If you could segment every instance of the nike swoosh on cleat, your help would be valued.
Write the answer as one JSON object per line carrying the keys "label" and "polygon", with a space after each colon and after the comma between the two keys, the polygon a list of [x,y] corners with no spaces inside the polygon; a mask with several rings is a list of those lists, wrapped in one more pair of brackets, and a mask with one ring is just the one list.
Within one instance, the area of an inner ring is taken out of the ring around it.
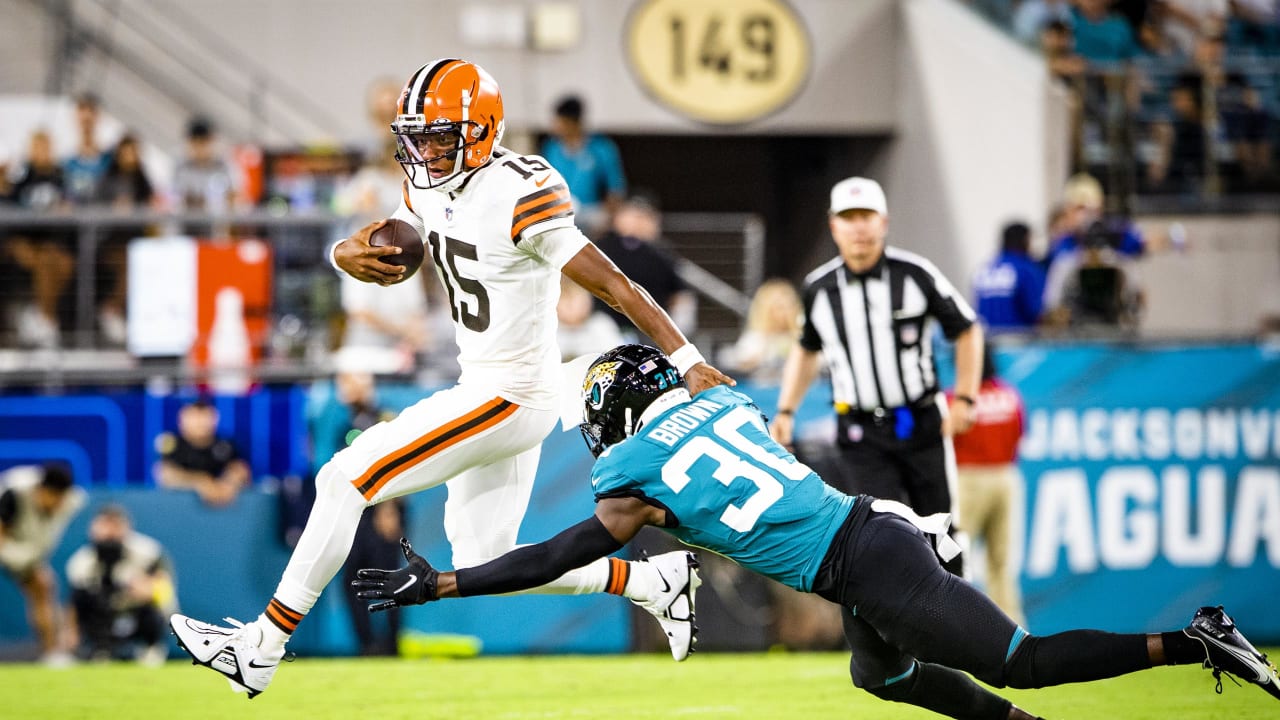
{"label": "nike swoosh on cleat", "polygon": [[418,581],[418,577],[414,574],[410,574],[409,579],[400,587],[393,591],[393,594],[398,594],[411,586]]}
{"label": "nike swoosh on cleat", "polygon": [[1257,675],[1256,679],[1250,681],[1263,685],[1268,684],[1270,678],[1269,674],[1257,666],[1258,662],[1255,658],[1242,656],[1238,648],[1226,644],[1219,641],[1212,637],[1208,637],[1207,639],[1242,662],[1253,672]]}
{"label": "nike swoosh on cleat", "polygon": [[264,669],[274,667],[276,663],[261,664],[257,664],[254,660],[250,659],[247,663],[249,667],[257,669]]}
{"label": "nike swoosh on cleat", "polygon": [[234,633],[231,631],[225,631],[220,629],[216,629],[212,627],[198,627],[192,624],[194,621],[188,618],[185,622],[188,628],[198,633],[207,634],[213,634],[225,636],[229,636]]}
{"label": "nike swoosh on cleat", "polygon": [[671,591],[671,586],[661,571],[659,571],[659,577],[663,584],[663,593]]}

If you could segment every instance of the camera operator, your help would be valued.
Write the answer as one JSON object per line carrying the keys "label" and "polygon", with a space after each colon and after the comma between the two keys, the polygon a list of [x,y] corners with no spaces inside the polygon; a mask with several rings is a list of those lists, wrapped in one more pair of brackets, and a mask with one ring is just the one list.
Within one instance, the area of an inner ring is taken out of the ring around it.
{"label": "camera operator", "polygon": [[1047,273],[1051,271],[1052,265],[1061,255],[1078,250],[1084,243],[1084,236],[1100,222],[1112,233],[1111,250],[1128,258],[1135,258],[1143,255],[1149,250],[1147,241],[1136,226],[1120,215],[1104,215],[1105,198],[1100,182],[1088,174],[1081,173],[1071,177],[1064,186],[1062,207],[1064,215],[1063,230],[1058,236],[1050,238],[1050,246],[1044,260]]}
{"label": "camera operator", "polygon": [[161,664],[167,656],[164,618],[172,610],[174,591],[168,558],[162,546],[152,538],[134,531],[127,511],[121,505],[109,504],[98,510],[89,527],[89,543],[78,549],[67,562],[67,578],[72,590],[72,603],[85,655],[93,659],[117,659],[133,657],[143,664]]}
{"label": "camera operator", "polygon": [[1052,328],[1069,328],[1074,332],[1108,331],[1112,329],[1135,331],[1143,302],[1143,297],[1133,256],[1124,251],[1133,235],[1129,221],[1122,217],[1104,217],[1092,221],[1084,230],[1076,235],[1076,245],[1060,251],[1050,266],[1046,281],[1045,298],[1047,325]]}

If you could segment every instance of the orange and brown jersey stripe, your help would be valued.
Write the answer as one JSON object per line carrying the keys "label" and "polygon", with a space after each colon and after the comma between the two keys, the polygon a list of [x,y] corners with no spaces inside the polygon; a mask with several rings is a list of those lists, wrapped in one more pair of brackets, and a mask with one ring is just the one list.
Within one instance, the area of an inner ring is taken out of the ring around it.
{"label": "orange and brown jersey stripe", "polygon": [[362,475],[351,483],[369,501],[390,481],[418,463],[458,443],[482,433],[496,426],[513,414],[520,406],[500,398],[495,398],[476,409],[442,426],[437,428],[378,460]]}
{"label": "orange and brown jersey stripe", "polygon": [[404,204],[410,211],[414,211],[411,203],[408,180],[407,179],[402,182],[402,196]]}
{"label": "orange and brown jersey stripe", "polygon": [[554,218],[569,217],[573,214],[569,191],[563,182],[522,197],[517,203],[513,212],[511,231],[512,243],[518,243],[522,232],[529,227],[537,223]]}
{"label": "orange and brown jersey stripe", "polygon": [[609,558],[609,579],[606,586],[606,593],[617,595],[622,595],[625,591],[627,582],[629,578],[630,566],[628,562],[617,558]]}
{"label": "orange and brown jersey stripe", "polygon": [[285,633],[292,634],[303,617],[303,614],[288,607],[273,597],[267,607],[265,613],[269,620]]}

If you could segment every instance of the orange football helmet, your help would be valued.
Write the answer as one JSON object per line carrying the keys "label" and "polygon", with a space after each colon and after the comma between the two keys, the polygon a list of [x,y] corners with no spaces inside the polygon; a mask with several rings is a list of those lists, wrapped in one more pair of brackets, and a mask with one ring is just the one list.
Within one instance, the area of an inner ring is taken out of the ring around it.
{"label": "orange football helmet", "polygon": [[[448,191],[456,189],[470,173],[488,163],[504,131],[504,115],[502,97],[496,81],[478,65],[458,59],[440,59],[426,64],[413,73],[402,90],[395,120],[390,126],[397,139],[397,159],[415,188]],[[455,160],[452,171],[435,177],[429,165],[451,157]]]}

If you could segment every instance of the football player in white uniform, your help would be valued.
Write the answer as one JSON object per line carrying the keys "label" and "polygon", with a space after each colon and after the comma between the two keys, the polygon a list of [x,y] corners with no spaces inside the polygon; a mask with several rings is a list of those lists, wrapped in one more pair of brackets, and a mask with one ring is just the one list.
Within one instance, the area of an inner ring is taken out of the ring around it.
{"label": "football player in white uniform", "polygon": [[[392,125],[406,177],[402,203],[393,216],[418,228],[450,301],[462,371],[458,384],[423,399],[391,421],[370,428],[328,462],[317,475],[317,501],[277,589],[263,613],[254,622],[224,628],[175,614],[170,623],[181,645],[195,661],[228,676],[233,688],[254,696],[266,689],[285,651],[286,641],[347,557],[362,510],[378,502],[448,483],[444,523],[456,568],[476,566],[513,549],[530,496],[542,442],[559,419],[561,381],[555,313],[562,273],[621,311],[675,361],[693,392],[734,381],[709,365],[646,292],[629,280],[575,228],[568,189],[560,175],[540,157],[521,155],[500,147],[504,111],[497,82],[475,63],[444,58],[425,65],[408,78]],[[686,658],[692,642],[693,617],[668,613],[669,605],[699,583],[691,553],[679,551],[632,563],[607,557],[563,576],[533,592],[574,594],[604,592],[626,596],[659,618],[677,661]],[[369,246],[369,237],[381,222],[368,225],[332,249],[332,263],[356,279],[388,285],[403,280],[403,269],[380,260],[399,248]]]}

